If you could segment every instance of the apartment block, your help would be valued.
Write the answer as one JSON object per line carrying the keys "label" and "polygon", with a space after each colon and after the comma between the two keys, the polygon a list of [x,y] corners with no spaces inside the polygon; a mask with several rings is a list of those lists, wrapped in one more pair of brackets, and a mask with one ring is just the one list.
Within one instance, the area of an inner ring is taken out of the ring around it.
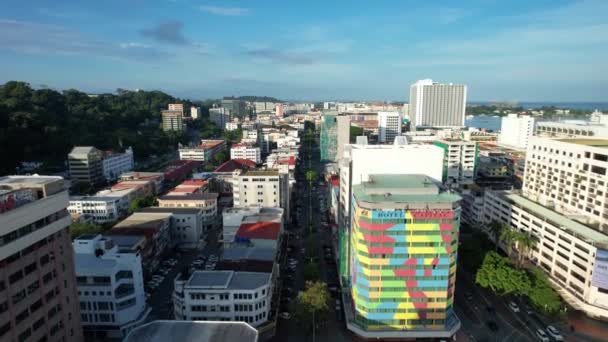
{"label": "apartment block", "polygon": [[211,122],[215,123],[215,124],[218,128],[223,130],[224,129],[227,122],[230,122],[230,113],[224,108],[210,108],[209,111],[209,117]]}
{"label": "apartment block", "polygon": [[217,207],[218,193],[206,193],[182,195],[166,195],[158,198],[158,206],[162,208],[197,208],[201,209],[202,231],[206,232],[218,224],[218,211]]}
{"label": "apartment block", "polygon": [[456,187],[473,184],[476,171],[477,159],[478,151],[476,142],[465,141],[457,139],[443,139],[434,142],[434,145],[444,149],[443,166],[443,173],[442,180],[444,184],[450,187]]}
{"label": "apartment block", "polygon": [[68,192],[61,177],[41,176],[7,176],[0,179],[0,341],[83,341],[74,268],[74,258],[70,240],[69,227],[71,220],[66,210],[68,203]]}
{"label": "apartment block", "polygon": [[535,120],[532,116],[526,115],[509,114],[501,119],[501,131],[498,140],[498,144],[523,150],[527,149],[529,138],[533,135]]}
{"label": "apartment block", "polygon": [[170,238],[172,247],[180,249],[193,249],[198,248],[204,233],[203,229],[202,214],[202,208],[192,208],[160,207],[147,207],[149,208],[144,208],[139,212],[146,213],[166,213],[171,215],[170,222]]}
{"label": "apartment block", "polygon": [[[533,263],[545,271],[563,299],[575,308],[594,318],[604,320],[608,318],[608,241],[608,235],[598,231],[550,208],[539,204],[514,191],[486,191],[483,213],[485,222],[496,221],[510,226],[519,231],[528,233],[537,238],[537,243],[526,257]],[[502,244],[500,248],[507,249]]]}
{"label": "apartment block", "polygon": [[162,120],[162,127],[164,131],[176,131],[180,132],[184,130],[183,115],[183,111],[175,110],[164,110],[161,112]]}
{"label": "apartment block", "polygon": [[393,143],[396,136],[401,134],[401,112],[378,112],[377,116],[378,128],[378,142],[383,143]]}
{"label": "apartment block", "polygon": [[80,182],[98,186],[104,182],[103,165],[102,160],[103,156],[101,151],[91,146],[75,146],[68,155],[68,162],[71,182]]}
{"label": "apartment block", "polygon": [[260,148],[244,144],[236,144],[231,147],[230,154],[230,159],[247,159],[252,161],[257,164],[262,164],[261,152]]}
{"label": "apartment block", "polygon": [[142,261],[139,253],[122,253],[111,238],[94,235],[82,235],[74,240],[73,244],[78,290],[78,296],[80,303],[80,315],[84,330],[84,336],[89,340],[102,339],[122,339],[132,330],[145,322],[151,310],[146,302],[143,279]]}
{"label": "apartment block", "polygon": [[102,166],[103,172],[104,177],[107,182],[112,182],[119,178],[121,174],[125,173],[133,170],[134,164],[133,151],[131,147],[128,147],[124,153],[118,153],[111,151],[104,151],[103,154]]}
{"label": "apartment block", "polygon": [[451,338],[460,327],[460,322],[454,311],[454,294],[456,279],[456,260],[460,219],[459,195],[441,191],[432,178],[422,175],[377,175],[371,174],[368,180],[353,186],[352,205],[353,210],[351,227],[346,239],[341,240],[340,251],[340,269],[342,276],[343,288],[350,289],[350,296],[344,296],[347,328],[362,338],[392,339]]}
{"label": "apartment block", "polygon": [[192,119],[197,119],[201,118],[202,113],[201,112],[201,107],[193,106],[191,106],[190,111],[190,115]]}
{"label": "apartment block", "polygon": [[526,167],[523,186],[523,195],[531,200],[569,216],[577,216],[578,220],[602,232],[608,232],[608,139],[600,138],[579,138],[553,139],[538,137],[531,137],[526,157]]}
{"label": "apartment block", "polygon": [[274,207],[279,207],[285,209],[285,217],[289,217],[289,205],[290,201],[289,180],[289,174],[280,172],[276,170],[255,171],[245,170],[233,176],[233,199],[235,207],[247,207],[251,206]]}
{"label": "apartment block", "polygon": [[410,87],[410,104],[409,108],[411,124],[411,130],[415,130],[417,126],[440,127],[464,127],[467,90],[466,85],[458,84],[442,84],[434,82],[429,78],[424,80],[419,80]]}
{"label": "apartment block", "polygon": [[260,326],[269,319],[273,289],[271,273],[251,272],[219,271],[195,271],[190,276],[180,274],[175,281],[173,298],[174,304],[174,315],[177,320],[198,321],[243,321],[254,327]]}
{"label": "apartment block", "polygon": [[184,113],[184,105],[180,103],[176,103],[178,104],[168,104],[168,110],[173,111],[177,111],[181,112],[182,116]]}
{"label": "apartment block", "polygon": [[184,147],[179,149],[180,160],[191,160],[195,161],[206,162],[213,161],[214,156],[218,153],[223,152],[226,148],[226,142],[223,140],[201,140],[200,145],[193,147]]}

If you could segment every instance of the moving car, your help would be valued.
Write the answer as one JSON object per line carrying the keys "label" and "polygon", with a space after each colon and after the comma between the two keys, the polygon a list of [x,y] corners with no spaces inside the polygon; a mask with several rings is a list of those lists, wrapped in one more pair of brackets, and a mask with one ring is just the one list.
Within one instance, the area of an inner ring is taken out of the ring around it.
{"label": "moving car", "polygon": [[509,304],[509,308],[515,313],[519,313],[520,311],[520,309],[518,305],[514,302],[510,302]]}
{"label": "moving car", "polygon": [[279,317],[283,319],[289,320],[291,317],[291,315],[287,312],[283,312],[279,314]]}
{"label": "moving car", "polygon": [[537,329],[536,331],[536,335],[541,342],[550,342],[550,340],[546,333],[541,329]]}
{"label": "moving car", "polygon": [[558,329],[551,325],[550,325],[548,326],[547,326],[546,330],[549,336],[551,336],[552,339],[556,341],[564,341],[564,339]]}

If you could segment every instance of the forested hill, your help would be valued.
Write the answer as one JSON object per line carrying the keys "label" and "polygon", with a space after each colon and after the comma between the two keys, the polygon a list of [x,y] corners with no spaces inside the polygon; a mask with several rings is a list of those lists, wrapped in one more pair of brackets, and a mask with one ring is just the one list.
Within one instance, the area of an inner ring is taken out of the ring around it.
{"label": "forested hill", "polygon": [[[159,128],[160,110],[166,108],[168,104],[177,101],[174,97],[159,91],[120,91],[119,95],[105,94],[94,96],[75,90],[58,91],[47,89],[32,89],[28,83],[11,81],[0,86],[0,155],[2,159],[0,163],[0,175],[14,173],[20,161],[43,161],[48,166],[61,167],[68,153],[74,145],[91,145],[103,149],[122,149],[132,145],[137,159],[152,154],[164,153],[185,136],[169,136]],[[190,101],[179,101],[189,108]]]}

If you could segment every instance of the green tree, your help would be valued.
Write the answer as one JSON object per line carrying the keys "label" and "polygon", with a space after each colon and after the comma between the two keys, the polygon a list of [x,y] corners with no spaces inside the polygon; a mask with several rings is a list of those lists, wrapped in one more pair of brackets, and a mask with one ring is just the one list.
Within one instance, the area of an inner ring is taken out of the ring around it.
{"label": "green tree", "polygon": [[305,177],[308,183],[309,183],[309,187],[312,187],[312,182],[313,184],[316,180],[318,176],[317,172],[311,169],[305,173]]}
{"label": "green tree", "polygon": [[525,272],[514,268],[507,258],[501,257],[497,252],[488,252],[481,267],[476,274],[476,283],[485,288],[489,288],[494,292],[501,295],[514,294],[523,294],[527,293],[531,286],[530,281]]}
{"label": "green tree", "polygon": [[488,227],[490,235],[494,238],[493,239],[495,246],[495,250],[498,251],[498,249],[499,239],[501,235],[503,230],[505,229],[505,225],[495,220],[494,220],[489,223]]}
{"label": "green tree", "polygon": [[519,232],[515,239],[517,243],[518,251],[518,265],[520,268],[523,267],[523,263],[525,258],[534,247],[537,242],[537,238],[529,233],[523,232]]}
{"label": "green tree", "polygon": [[505,245],[507,249],[507,253],[510,259],[512,253],[513,247],[516,241],[519,236],[519,233],[512,228],[507,226],[505,226],[502,230],[500,234],[500,241],[502,241]]}
{"label": "green tree", "polygon": [[315,322],[327,315],[329,309],[328,305],[329,297],[329,293],[327,289],[327,285],[325,283],[318,281],[313,282],[307,281],[305,290],[299,293],[296,305],[296,317],[302,324],[309,325],[312,323],[313,331],[314,335]]}
{"label": "green tree", "polygon": [[364,131],[363,128],[351,125],[350,128],[350,142],[353,143],[356,141],[356,137],[364,135]]}
{"label": "green tree", "polygon": [[150,207],[158,204],[158,203],[157,199],[153,196],[148,196],[144,197],[141,197],[137,198],[132,201],[131,202],[129,209],[129,213],[133,213],[138,211],[143,208],[148,207]]}
{"label": "green tree", "polygon": [[219,165],[223,163],[227,158],[227,153],[223,151],[221,152],[219,152],[214,155],[214,161],[216,165]]}
{"label": "green tree", "polygon": [[559,295],[551,286],[546,274],[535,267],[530,274],[532,280],[532,284],[527,294],[528,297],[533,306],[549,314],[557,314],[563,306],[563,304]]}
{"label": "green tree", "polygon": [[82,235],[89,234],[98,234],[103,231],[102,226],[90,223],[72,223],[69,228],[70,235],[72,240]]}

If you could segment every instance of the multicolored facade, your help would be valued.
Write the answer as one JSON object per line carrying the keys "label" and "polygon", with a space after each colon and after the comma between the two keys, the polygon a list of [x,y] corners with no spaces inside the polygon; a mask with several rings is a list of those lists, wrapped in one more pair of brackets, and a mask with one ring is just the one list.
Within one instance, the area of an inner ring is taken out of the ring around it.
{"label": "multicolored facade", "polygon": [[461,197],[450,193],[440,193],[438,186],[416,182],[425,176],[403,176],[407,185],[400,189],[398,177],[390,176],[387,185],[381,185],[386,181],[385,176],[370,176],[375,184],[365,183],[354,187],[351,209],[351,230],[342,240],[344,257],[341,271],[346,273],[346,283],[351,289],[352,330],[366,338],[416,337],[425,338],[444,338],[452,336],[460,327],[460,323],[453,310],[460,211],[458,203]]}

